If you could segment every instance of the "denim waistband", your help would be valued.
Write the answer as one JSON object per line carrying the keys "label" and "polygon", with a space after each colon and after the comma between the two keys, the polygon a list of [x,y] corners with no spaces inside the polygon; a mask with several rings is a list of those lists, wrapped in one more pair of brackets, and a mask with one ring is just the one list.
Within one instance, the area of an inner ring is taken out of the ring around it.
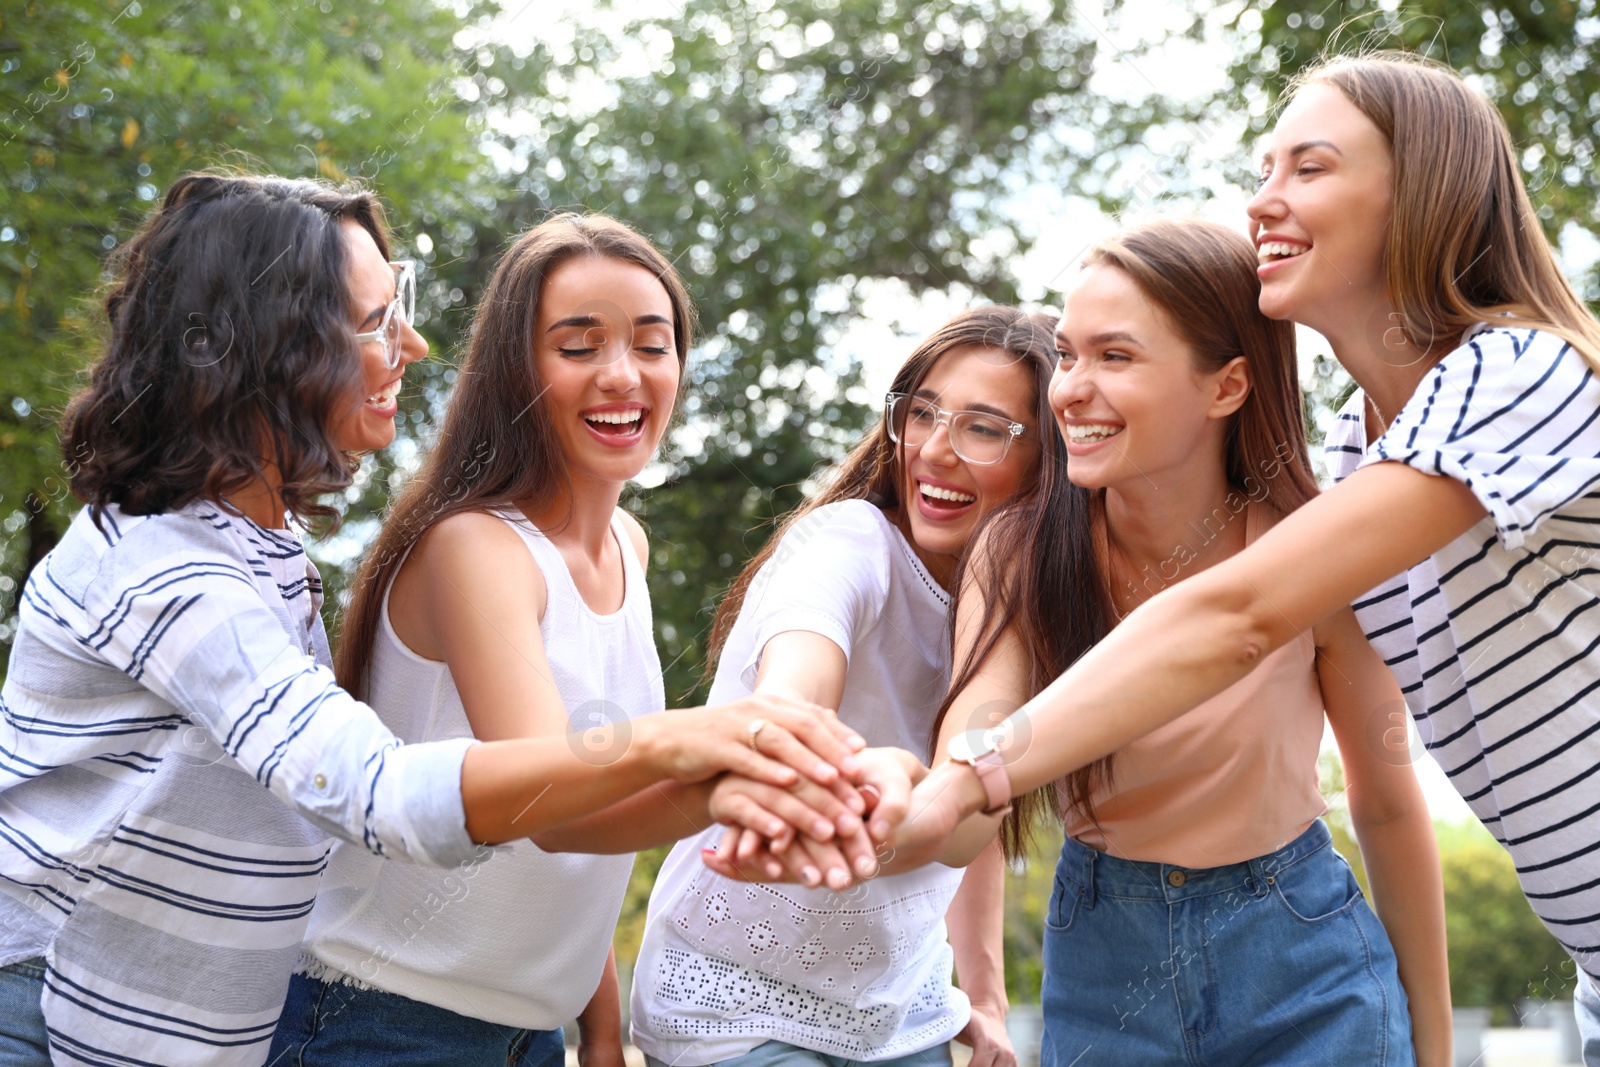
{"label": "denim waistband", "polygon": [[1068,837],[1064,843],[1056,873],[1084,891],[1084,904],[1092,908],[1098,894],[1168,903],[1231,891],[1261,896],[1276,880],[1297,863],[1331,846],[1331,836],[1322,819],[1316,819],[1299,837],[1274,852],[1239,863],[1209,868],[1196,868],[1153,862],[1128,860],[1105,854]]}

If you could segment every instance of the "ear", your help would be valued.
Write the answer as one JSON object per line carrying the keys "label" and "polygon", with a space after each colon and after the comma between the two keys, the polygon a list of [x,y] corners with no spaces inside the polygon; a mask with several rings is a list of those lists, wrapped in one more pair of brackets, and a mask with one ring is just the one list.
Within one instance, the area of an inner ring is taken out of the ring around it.
{"label": "ear", "polygon": [[1224,418],[1233,414],[1241,407],[1248,396],[1252,387],[1247,361],[1242,355],[1231,360],[1220,369],[1209,376],[1212,393],[1212,400],[1208,408],[1208,418]]}

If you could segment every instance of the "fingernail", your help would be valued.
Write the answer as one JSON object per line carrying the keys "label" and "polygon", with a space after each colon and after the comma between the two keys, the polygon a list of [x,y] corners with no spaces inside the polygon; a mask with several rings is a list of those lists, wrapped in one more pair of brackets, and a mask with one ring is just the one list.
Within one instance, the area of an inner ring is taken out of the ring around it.
{"label": "fingernail", "polygon": [[865,801],[858,791],[847,798],[847,804],[855,814],[860,815],[865,811]]}
{"label": "fingernail", "polygon": [[831,888],[838,889],[842,889],[849,885],[851,880],[849,872],[840,868],[831,868],[828,875],[828,881]]}
{"label": "fingernail", "polygon": [[859,874],[864,877],[870,877],[877,871],[877,864],[869,857],[860,857],[856,863],[856,868]]}
{"label": "fingernail", "polygon": [[860,749],[866,747],[866,742],[864,738],[858,734],[851,734],[848,739],[849,744],[853,747]]}
{"label": "fingernail", "polygon": [[816,886],[821,880],[821,876],[819,871],[813,867],[805,867],[802,872],[802,878],[808,886]]}
{"label": "fingernail", "polygon": [[765,869],[768,877],[775,878],[781,877],[783,870],[781,864],[775,862],[771,862],[766,865]]}
{"label": "fingernail", "polygon": [[838,770],[832,765],[825,762],[819,762],[816,767],[812,775],[813,779],[821,783],[831,782],[837,776]]}
{"label": "fingernail", "polygon": [[812,836],[818,840],[825,840],[831,837],[834,829],[831,823],[824,819],[819,818],[813,823],[812,830]]}
{"label": "fingernail", "polygon": [[884,820],[877,820],[872,825],[872,833],[881,840],[887,838],[891,831],[890,825]]}
{"label": "fingernail", "polygon": [[776,837],[782,831],[784,823],[775,820],[767,824],[766,833],[768,837]]}
{"label": "fingernail", "polygon": [[847,774],[856,774],[860,769],[860,763],[852,756],[846,756],[841,761],[840,766],[840,770]]}
{"label": "fingernail", "polygon": [[858,832],[861,828],[861,821],[853,815],[840,815],[837,820],[837,831],[842,836],[850,836]]}
{"label": "fingernail", "polygon": [[716,848],[710,847],[702,848],[702,856],[709,856],[713,857],[719,854]]}

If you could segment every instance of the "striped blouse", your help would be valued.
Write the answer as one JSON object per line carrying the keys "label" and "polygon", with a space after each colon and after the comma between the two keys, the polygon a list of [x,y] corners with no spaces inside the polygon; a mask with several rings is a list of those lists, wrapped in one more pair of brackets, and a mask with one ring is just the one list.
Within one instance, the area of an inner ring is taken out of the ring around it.
{"label": "striped blouse", "polygon": [[359,843],[375,852],[443,867],[471,861],[476,850],[465,831],[459,780],[468,739],[403,747],[369,709],[336,686],[319,613],[321,584],[298,539],[203,504],[139,518],[109,507],[98,528],[85,509],[30,576],[23,591],[18,627],[0,708],[0,965],[42,955],[48,963],[43,1006],[54,1062],[101,1065],[260,1064],[266,1056],[333,837]]}
{"label": "striped blouse", "polygon": [[1359,391],[1339,414],[1326,443],[1329,469],[1338,479],[1369,463],[1390,460],[1466,483],[1490,515],[1435,554],[1361,598],[1354,606],[1361,624],[1400,682],[1421,737],[1476,814],[1510,852],[1533,910],[1588,973],[1600,977],[1600,644],[1600,380],[1580,354],[1555,335],[1535,330],[1481,327],[1430,371],[1388,431],[1367,448],[1363,396]]}

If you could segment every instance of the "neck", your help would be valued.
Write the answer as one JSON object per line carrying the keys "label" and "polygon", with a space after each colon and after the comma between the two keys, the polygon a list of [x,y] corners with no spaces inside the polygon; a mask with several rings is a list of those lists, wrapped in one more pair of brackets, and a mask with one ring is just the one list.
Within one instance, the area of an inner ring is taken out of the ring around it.
{"label": "neck", "polygon": [[1107,487],[1101,501],[1113,599],[1120,614],[1172,584],[1236,552],[1243,545],[1246,496],[1228,486],[1221,462],[1214,462],[1205,470],[1190,470],[1158,487],[1141,478],[1138,484]]}
{"label": "neck", "polygon": [[222,502],[228,508],[242,515],[261,527],[271,529],[286,529],[284,504],[280,493],[281,483],[277,476],[275,468],[268,466],[263,477],[243,488],[230,493]]}
{"label": "neck", "polygon": [[586,556],[598,560],[607,552],[611,537],[611,523],[625,483],[592,478],[573,472],[570,476],[570,492],[564,488],[547,504],[541,508],[529,502],[520,502],[519,508],[553,543],[577,549]]}
{"label": "neck", "polygon": [[1374,303],[1363,313],[1352,314],[1345,320],[1354,325],[1340,326],[1319,323],[1314,326],[1328,341],[1338,362],[1348,371],[1376,411],[1377,419],[1367,418],[1368,444],[1376,439],[1397,416],[1443,351],[1453,346],[1453,340],[1426,348],[1409,340],[1399,325],[1401,319],[1385,299],[1380,303]]}

